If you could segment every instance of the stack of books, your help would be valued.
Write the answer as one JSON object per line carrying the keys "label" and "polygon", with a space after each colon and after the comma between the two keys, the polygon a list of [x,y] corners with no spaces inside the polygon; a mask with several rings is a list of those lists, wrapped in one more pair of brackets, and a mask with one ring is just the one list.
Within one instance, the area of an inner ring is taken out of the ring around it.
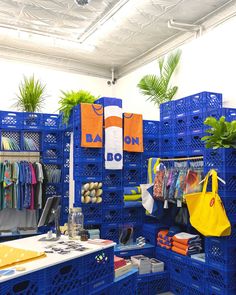
{"label": "stack of books", "polygon": [[132,263],[128,261],[123,258],[115,256],[114,257],[114,262],[115,274],[115,278],[116,278],[125,274],[129,272],[132,268]]}

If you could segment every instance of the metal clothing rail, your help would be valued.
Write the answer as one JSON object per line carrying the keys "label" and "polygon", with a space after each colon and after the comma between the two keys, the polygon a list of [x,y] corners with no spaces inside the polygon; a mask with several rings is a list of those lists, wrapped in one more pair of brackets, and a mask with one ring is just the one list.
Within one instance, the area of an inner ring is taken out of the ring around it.
{"label": "metal clothing rail", "polygon": [[0,161],[10,160],[12,159],[22,161],[39,161],[40,159],[40,153],[38,152],[34,152],[10,151],[4,151],[0,152]]}
{"label": "metal clothing rail", "polygon": [[169,159],[165,158],[164,159],[160,158],[160,160],[161,162],[166,161],[180,161],[195,160],[199,160],[203,159],[203,156],[196,156],[198,157],[193,157],[177,158],[167,158]]}

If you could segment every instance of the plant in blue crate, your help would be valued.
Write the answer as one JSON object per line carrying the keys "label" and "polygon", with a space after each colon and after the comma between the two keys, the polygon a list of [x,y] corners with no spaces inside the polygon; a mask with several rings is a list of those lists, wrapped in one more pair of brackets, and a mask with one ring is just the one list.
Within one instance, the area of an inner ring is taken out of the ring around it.
{"label": "plant in blue crate", "polygon": [[204,122],[205,125],[212,126],[210,127],[212,128],[205,131],[211,135],[205,136],[200,140],[205,141],[205,144],[206,148],[211,148],[215,149],[222,148],[236,148],[236,120],[229,122],[225,121],[225,117],[223,116],[218,120],[213,117],[208,117]]}
{"label": "plant in blue crate", "polygon": [[37,112],[42,110],[45,99],[47,97],[46,92],[46,85],[43,85],[37,78],[36,80],[33,74],[32,76],[28,78],[25,75],[23,81],[20,83],[19,88],[19,93],[17,96],[16,101],[14,105],[17,109],[17,110],[25,112]]}
{"label": "plant in blue crate", "polygon": [[137,86],[140,90],[141,94],[147,96],[147,100],[149,100],[159,107],[163,103],[172,100],[178,89],[178,86],[170,86],[170,82],[173,75],[176,70],[180,60],[181,56],[181,51],[177,49],[177,51],[168,55],[167,57],[161,58],[158,60],[159,72],[159,76],[155,75],[145,75],[140,81]]}
{"label": "plant in blue crate", "polygon": [[94,103],[95,100],[99,98],[94,96],[89,92],[84,90],[74,91],[73,90],[69,91],[62,91],[61,89],[62,96],[60,97],[59,106],[60,104],[59,111],[61,111],[63,114],[63,122],[67,124],[69,120],[73,107],[74,107],[81,103]]}

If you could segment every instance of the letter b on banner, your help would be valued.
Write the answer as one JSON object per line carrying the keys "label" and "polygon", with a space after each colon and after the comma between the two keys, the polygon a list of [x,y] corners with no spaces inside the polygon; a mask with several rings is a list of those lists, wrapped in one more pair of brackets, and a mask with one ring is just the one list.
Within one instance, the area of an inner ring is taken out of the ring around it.
{"label": "letter b on banner", "polygon": [[118,162],[122,160],[122,155],[119,153],[114,153],[116,154],[111,153],[107,153],[107,161],[114,161],[114,160]]}

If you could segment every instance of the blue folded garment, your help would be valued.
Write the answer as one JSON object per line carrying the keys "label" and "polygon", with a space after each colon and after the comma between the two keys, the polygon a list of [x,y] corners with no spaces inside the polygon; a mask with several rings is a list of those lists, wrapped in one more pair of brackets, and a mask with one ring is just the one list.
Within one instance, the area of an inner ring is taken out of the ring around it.
{"label": "blue folded garment", "polygon": [[140,186],[134,186],[130,187],[124,187],[124,195],[132,195],[139,194],[141,193],[141,189]]}

